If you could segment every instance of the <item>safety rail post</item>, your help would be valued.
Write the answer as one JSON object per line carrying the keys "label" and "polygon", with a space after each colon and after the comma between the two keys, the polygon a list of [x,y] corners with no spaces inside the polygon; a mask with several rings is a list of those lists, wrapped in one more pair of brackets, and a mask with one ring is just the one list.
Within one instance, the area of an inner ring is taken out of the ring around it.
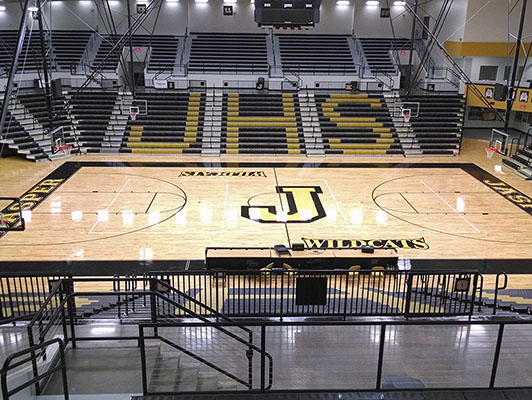
{"label": "safety rail post", "polygon": [[[36,354],[34,350],[30,351],[31,357],[32,370],[33,374],[35,380],[36,379],[38,375],[38,369],[37,365]],[[36,347],[32,331],[32,327],[31,325],[27,327],[28,335],[28,341],[29,345],[32,349]],[[40,386],[39,381],[35,381],[35,390],[38,396],[41,394],[41,390]]]}
{"label": "safety rail post", "polygon": [[475,305],[475,296],[477,291],[478,279],[479,274],[477,273],[478,274],[474,274],[473,285],[473,287],[471,299],[471,303],[469,313],[469,320],[471,320],[474,311]]}
{"label": "safety rail post", "polygon": [[139,324],[138,326],[139,332],[139,342],[141,357],[141,363],[142,385],[142,391],[143,395],[147,395],[147,377],[145,347],[144,332],[144,328],[143,326]]}
{"label": "safety rail post", "polygon": [[384,351],[385,340],[386,330],[386,326],[384,323],[381,327],[379,346],[378,366],[377,367],[376,390],[380,390],[381,388],[382,374],[383,363]]}
{"label": "safety rail post", "polygon": [[407,273],[407,289],[405,305],[404,314],[405,317],[408,321],[410,314],[410,309],[412,293],[413,278],[413,274],[409,273]]}
{"label": "safety rail post", "polygon": [[266,349],[265,350],[266,344],[266,327],[263,323],[261,326],[261,359],[260,363],[261,367],[260,384],[260,391],[263,392],[265,391],[265,373],[266,373],[265,369],[266,357],[265,355]]}
{"label": "safety rail post", "polygon": [[492,389],[494,388],[497,370],[500,354],[502,343],[505,325],[504,323],[499,324],[499,328],[496,346],[492,368],[490,381],[489,388]]}
{"label": "safety rail post", "polygon": [[[493,312],[491,314],[496,315],[497,306],[498,300],[498,294],[499,290],[503,290],[506,289],[508,281],[508,277],[506,273],[502,272],[497,274],[496,279],[494,297]],[[499,287],[499,280],[502,275],[504,278],[504,283],[502,287]]]}
{"label": "safety rail post", "polygon": [[480,280],[479,293],[478,301],[479,305],[478,306],[478,312],[481,312],[482,303],[483,291],[484,278],[482,274],[479,273],[478,276]]}
{"label": "safety rail post", "polygon": [[[157,314],[156,293],[155,295],[157,288],[157,278],[152,276],[149,279],[150,299],[151,319],[152,323],[157,323]],[[158,330],[156,326],[154,329],[154,336],[158,336]]]}
{"label": "safety rail post", "polygon": [[[280,308],[280,312],[279,319],[281,323],[283,320],[283,311],[284,301],[283,303],[284,295],[284,274],[285,273],[281,272],[281,291]],[[272,272],[273,274],[273,271]]]}
{"label": "safety rail post", "polygon": [[64,293],[63,293],[65,281],[61,279],[60,283],[59,298],[59,305],[61,308],[61,322],[63,333],[65,344],[68,344],[69,340],[67,328],[65,311],[64,302]]}
{"label": "safety rail post", "polygon": [[76,349],[76,315],[75,317],[76,302],[74,298],[74,280],[70,276],[66,281],[67,283],[65,293],[67,300],[67,306],[68,318],[70,326],[70,340],[72,343],[72,347]]}

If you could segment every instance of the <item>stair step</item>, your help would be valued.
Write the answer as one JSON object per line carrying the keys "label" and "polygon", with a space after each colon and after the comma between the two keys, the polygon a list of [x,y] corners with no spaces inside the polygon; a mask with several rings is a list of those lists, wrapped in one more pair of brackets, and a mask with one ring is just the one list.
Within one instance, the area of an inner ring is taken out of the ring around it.
{"label": "stair step", "polygon": [[216,373],[204,372],[199,372],[197,390],[200,391],[217,391],[218,389],[218,374]]}
{"label": "stair step", "polygon": [[188,364],[182,363],[179,368],[178,383],[178,391],[183,392],[192,392],[196,391],[198,387],[199,373],[199,365],[195,364]]}

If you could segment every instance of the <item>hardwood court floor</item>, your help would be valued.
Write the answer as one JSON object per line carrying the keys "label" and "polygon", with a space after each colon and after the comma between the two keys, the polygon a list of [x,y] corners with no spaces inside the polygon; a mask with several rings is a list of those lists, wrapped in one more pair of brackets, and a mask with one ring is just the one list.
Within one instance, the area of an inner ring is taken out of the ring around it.
{"label": "hardwood court floor", "polygon": [[[393,158],[379,157],[330,157],[323,159],[292,157],[226,157],[222,158],[130,156],[86,156],[69,158],[68,162],[88,162],[74,173],[32,211],[25,232],[10,232],[0,239],[0,261],[89,260],[144,260],[202,259],[206,246],[270,246],[304,241],[322,244],[324,239],[340,239],[344,245],[357,244],[356,240],[376,240],[376,246],[392,239],[399,248],[399,256],[409,258],[511,259],[530,258],[532,243],[531,214],[483,183],[484,176],[474,176],[464,165],[478,172],[483,170],[528,196],[532,196],[532,185],[495,166],[502,164],[499,155],[488,161],[485,154],[485,142],[466,140],[460,157]],[[61,165],[60,161],[35,164],[11,158],[0,160],[2,196],[20,196]],[[319,168],[300,168],[304,165],[268,166],[269,162],[284,163],[330,163]],[[385,162],[416,164],[416,168],[390,168]],[[376,163],[362,168],[358,166],[341,168],[343,163]],[[91,165],[95,161],[119,161],[111,166],[107,164]],[[194,162],[212,162],[210,167],[196,166]],[[149,166],[152,162],[177,164]],[[222,168],[217,163],[229,163]]]}

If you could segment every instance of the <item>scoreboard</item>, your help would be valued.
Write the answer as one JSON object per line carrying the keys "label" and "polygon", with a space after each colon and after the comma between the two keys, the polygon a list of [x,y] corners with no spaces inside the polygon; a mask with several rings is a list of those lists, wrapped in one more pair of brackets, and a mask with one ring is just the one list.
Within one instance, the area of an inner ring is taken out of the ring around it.
{"label": "scoreboard", "polygon": [[321,0],[255,0],[255,21],[259,26],[264,27],[312,27],[319,22],[319,12]]}

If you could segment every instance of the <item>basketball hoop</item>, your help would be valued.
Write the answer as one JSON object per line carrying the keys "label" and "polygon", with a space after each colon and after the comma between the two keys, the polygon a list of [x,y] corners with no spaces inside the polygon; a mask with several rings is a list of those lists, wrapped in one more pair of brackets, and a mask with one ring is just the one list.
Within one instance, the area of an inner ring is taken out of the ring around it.
{"label": "basketball hoop", "polygon": [[140,110],[140,108],[136,106],[133,106],[129,107],[129,114],[131,118],[132,121],[134,121],[136,120],[136,116],[139,114]]}
{"label": "basketball hoop", "polygon": [[407,108],[403,108],[402,110],[401,108],[401,113],[404,119],[404,123],[409,123],[411,116],[412,116],[411,109]]}
{"label": "basketball hoop", "polygon": [[72,149],[72,145],[60,144],[59,143],[55,145],[54,146],[52,154],[56,154],[60,152],[63,152],[63,155],[68,156],[72,155],[71,154]]}
{"label": "basketball hoop", "polygon": [[63,152],[66,156],[70,156],[71,155],[72,147],[71,145],[61,145],[63,146],[59,146],[58,150]]}
{"label": "basketball hoop", "polygon": [[499,150],[497,148],[493,147],[487,147],[486,149],[487,157],[488,159],[492,159],[493,155],[497,152],[498,154]]}

